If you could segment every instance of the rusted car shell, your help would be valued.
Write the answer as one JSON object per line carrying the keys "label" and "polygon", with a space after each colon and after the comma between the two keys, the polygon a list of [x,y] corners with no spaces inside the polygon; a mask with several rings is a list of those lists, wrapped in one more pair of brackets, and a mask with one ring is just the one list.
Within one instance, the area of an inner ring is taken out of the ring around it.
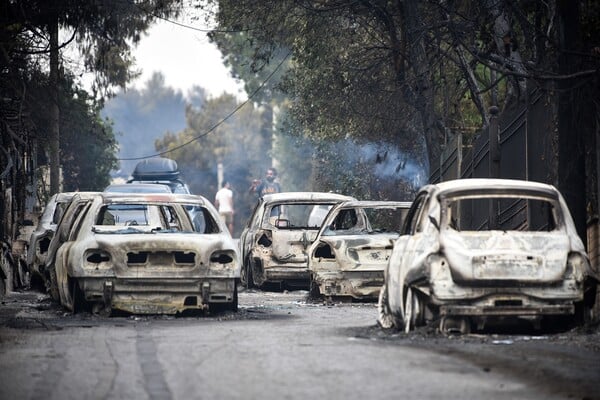
{"label": "rusted car shell", "polygon": [[[227,308],[237,310],[237,287],[240,271],[238,250],[231,236],[219,218],[216,209],[204,197],[191,195],[102,193],[93,198],[72,224],[66,240],[61,244],[56,253],[55,268],[61,303],[68,309],[75,311],[94,306],[99,309],[118,310],[139,314],[173,314],[187,310]],[[98,214],[105,206],[123,207],[130,205],[164,206],[169,207],[178,223],[177,227],[162,226],[149,212],[150,223],[146,226],[136,226],[98,225]],[[211,231],[199,232],[190,215],[201,215],[210,220]],[[195,214],[186,210],[192,205],[196,208]]]}
{"label": "rusted car shell", "polygon": [[[354,200],[352,197],[332,193],[310,192],[287,192],[267,195],[258,201],[254,211],[240,237],[240,246],[243,263],[242,280],[247,286],[262,286],[268,283],[287,284],[291,286],[308,288],[309,280],[307,249],[314,240],[325,216],[319,209],[320,206],[330,207],[342,201]],[[310,221],[310,227],[280,227],[276,226],[271,215],[271,210],[277,207],[293,206],[302,204],[312,206],[314,211],[308,218],[307,225]]]}
{"label": "rusted car shell", "polygon": [[[392,251],[394,241],[398,238],[402,221],[398,221],[396,231],[377,232],[370,229],[369,222],[364,210],[368,209],[381,210],[392,210],[397,209],[404,213],[410,208],[411,202],[377,201],[349,201],[334,206],[326,217],[318,234],[309,251],[309,269],[311,276],[311,296],[319,295],[335,297],[346,296],[358,299],[376,299],[384,280],[384,271]],[[363,222],[359,224],[360,229],[333,230],[332,225],[340,213],[347,210],[354,210]]]}
{"label": "rusted car shell", "polygon": [[[460,331],[468,330],[472,322],[481,328],[488,318],[501,317],[524,317],[537,321],[546,316],[571,316],[578,319],[588,318],[595,299],[599,275],[591,267],[583,244],[577,233],[565,201],[559,192],[551,185],[525,181],[496,179],[464,179],[426,186],[420,190],[410,211],[401,236],[397,239],[385,275],[385,282],[380,293],[379,304],[379,324],[385,327],[403,327],[408,331],[414,327],[439,318],[442,331],[457,321]],[[451,218],[450,201],[470,197],[537,199],[550,205],[554,226],[545,231],[495,230],[457,230],[452,226],[457,222]]]}

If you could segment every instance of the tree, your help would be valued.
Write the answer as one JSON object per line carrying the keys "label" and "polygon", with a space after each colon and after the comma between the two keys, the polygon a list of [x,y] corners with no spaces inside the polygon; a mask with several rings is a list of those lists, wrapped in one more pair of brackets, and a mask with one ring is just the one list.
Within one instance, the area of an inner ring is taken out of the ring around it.
{"label": "tree", "polygon": [[[165,86],[164,75],[155,72],[142,89],[130,89],[106,101],[101,114],[114,121],[114,128],[118,135],[120,165],[118,175],[124,178],[129,177],[138,161],[137,158],[147,157],[155,153],[154,141],[160,138],[167,132],[177,132],[185,128],[185,108],[188,103],[181,92]],[[189,100],[199,107],[205,100],[205,91],[201,88],[195,88],[195,95]]]}
{"label": "tree", "polygon": [[[221,32],[241,31],[252,50],[254,65],[268,65],[267,61],[283,49],[290,49],[293,58],[284,89],[295,101],[291,109],[295,120],[310,134],[320,139],[350,136],[364,138],[372,137],[393,139],[401,148],[425,141],[429,160],[436,163],[446,138],[453,132],[472,131],[472,127],[487,127],[489,105],[504,101],[506,106],[524,96],[524,79],[543,81],[570,78],[593,79],[595,68],[583,69],[563,75],[556,68],[556,55],[560,53],[556,20],[558,9],[556,2],[527,1],[517,2],[492,1],[482,2],[467,1],[309,0],[298,1],[286,0],[256,2],[248,0],[221,0],[216,18]],[[592,1],[580,1],[589,12],[593,12]],[[462,118],[464,111],[477,118]]]}
{"label": "tree", "polygon": [[[83,57],[83,67],[95,73],[94,89],[108,94],[113,86],[124,87],[134,74],[131,70],[132,62],[130,54],[130,45],[138,42],[142,33],[153,19],[177,14],[178,10],[175,6],[181,1],[150,0],[140,3],[124,1],[107,3],[92,1],[65,0],[49,2],[36,0],[4,1],[0,5],[2,12],[2,33],[3,59],[1,65],[10,65],[14,59],[25,60],[43,55],[49,55],[49,91],[48,106],[53,110],[48,128],[50,138],[48,145],[51,173],[51,192],[58,192],[59,144],[60,137],[59,128],[60,118],[58,105],[64,77],[60,76],[61,68],[69,70],[65,62],[61,64],[59,59],[60,51],[75,41]],[[66,41],[59,42],[59,28],[71,35]],[[41,70],[43,62],[35,66]],[[14,91],[18,93],[20,89],[17,84]],[[21,58],[24,53],[25,59]]]}
{"label": "tree", "polygon": [[[266,156],[266,141],[258,134],[262,125],[261,112],[251,102],[239,103],[232,95],[224,94],[219,97],[206,100],[199,108],[189,104],[186,109],[187,127],[179,132],[166,134],[155,142],[156,150],[167,157],[175,159],[192,193],[203,195],[212,202],[218,189],[217,170],[219,162],[223,165],[224,179],[230,182],[235,195],[236,221],[246,221],[256,201],[255,195],[247,192],[249,185],[253,177],[260,177],[264,172],[261,167]],[[234,110],[238,110],[231,117],[226,118]]]}

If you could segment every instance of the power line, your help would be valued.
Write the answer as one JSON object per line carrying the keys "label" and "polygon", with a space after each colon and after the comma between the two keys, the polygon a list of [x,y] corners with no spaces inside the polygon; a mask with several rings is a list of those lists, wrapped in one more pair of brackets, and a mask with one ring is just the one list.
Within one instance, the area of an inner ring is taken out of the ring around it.
{"label": "power line", "polygon": [[291,54],[291,50],[279,63],[276,67],[257,88],[250,95],[247,100],[240,104],[235,109],[205,132],[197,136],[186,142],[171,149],[150,155],[141,157],[123,158],[117,159],[120,161],[126,161],[141,160],[164,155],[184,147],[201,138],[206,136],[211,133],[236,113],[251,100],[259,92],[281,67]]}

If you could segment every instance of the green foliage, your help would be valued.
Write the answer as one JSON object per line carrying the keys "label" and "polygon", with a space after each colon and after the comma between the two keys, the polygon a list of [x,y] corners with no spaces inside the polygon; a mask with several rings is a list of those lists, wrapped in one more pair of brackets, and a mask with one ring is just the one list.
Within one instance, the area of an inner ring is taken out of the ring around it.
{"label": "green foliage", "polygon": [[[87,92],[79,88],[74,84],[72,79],[65,79],[61,85],[62,89],[59,94],[59,104],[61,111],[59,124],[61,133],[60,150],[63,168],[63,187],[64,191],[85,190],[103,190],[110,182],[110,171],[116,168],[117,164],[116,154],[117,146],[113,128],[110,122],[101,118],[99,104],[92,99]],[[48,83],[43,74],[38,71],[35,77],[40,78],[30,81],[29,86],[31,91],[29,99],[32,109],[37,103],[37,99],[42,98],[48,91]],[[35,113],[31,115],[32,121],[37,127],[49,127],[51,116],[47,109],[40,109]],[[47,145],[44,137],[40,142],[42,149]]]}

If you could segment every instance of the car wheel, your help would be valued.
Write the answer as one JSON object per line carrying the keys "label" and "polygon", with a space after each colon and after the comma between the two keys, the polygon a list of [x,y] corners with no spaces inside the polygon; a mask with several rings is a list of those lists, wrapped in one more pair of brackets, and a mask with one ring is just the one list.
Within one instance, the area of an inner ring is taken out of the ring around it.
{"label": "car wheel", "polygon": [[238,310],[238,294],[237,285],[234,285],[234,290],[233,299],[229,309],[234,312],[237,312]]}
{"label": "car wheel", "polygon": [[309,297],[313,299],[321,298],[320,297],[321,295],[320,291],[319,286],[313,279],[311,274],[309,288]]}
{"label": "car wheel", "polygon": [[246,288],[249,289],[253,288],[257,285],[255,285],[252,271],[252,264],[249,262],[248,261],[246,268],[245,266],[246,272]]}
{"label": "car wheel", "polygon": [[60,303],[60,296],[58,286],[58,282],[57,278],[56,271],[53,267],[48,270],[49,274],[48,290],[53,300]]}
{"label": "car wheel", "polygon": [[378,317],[377,321],[380,326],[385,329],[389,329],[394,328],[401,329],[401,322],[391,311],[389,307],[388,299],[388,295],[386,286],[384,285],[381,289],[379,294],[378,303]]}
{"label": "car wheel", "polygon": [[71,301],[73,308],[73,313],[76,313],[90,310],[91,308],[89,304],[85,299],[84,293],[82,292],[76,279],[69,278],[69,288],[71,297]]}
{"label": "car wheel", "polygon": [[404,325],[405,333],[408,333],[410,330],[415,328],[424,324],[424,307],[422,302],[418,295],[416,290],[411,287],[408,287],[405,292],[404,313]]}

